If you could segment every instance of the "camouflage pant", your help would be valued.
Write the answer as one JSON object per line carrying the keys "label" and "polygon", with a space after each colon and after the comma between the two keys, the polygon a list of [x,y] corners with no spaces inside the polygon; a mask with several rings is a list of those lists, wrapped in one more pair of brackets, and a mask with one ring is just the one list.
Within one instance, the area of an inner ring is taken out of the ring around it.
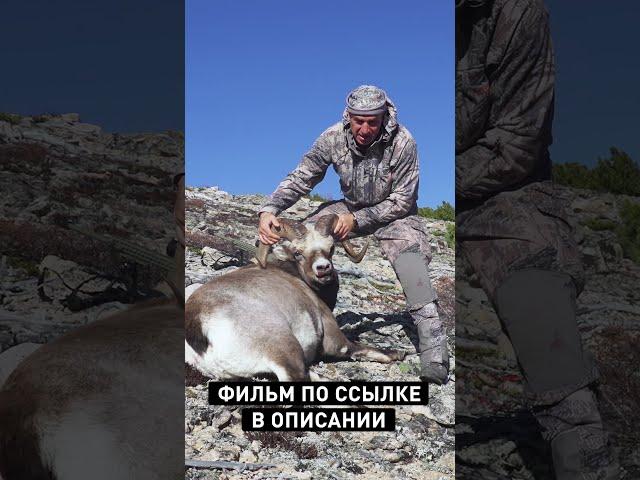
{"label": "camouflage pant", "polygon": [[466,263],[477,276],[486,294],[493,302],[497,287],[512,273],[528,269],[541,269],[566,273],[572,277],[579,293],[583,284],[583,270],[564,206],[550,182],[539,182],[528,185],[520,190],[500,193],[480,205],[456,214],[456,254],[458,259]]}
{"label": "camouflage pant", "polygon": [[[432,257],[426,228],[417,216],[408,216],[384,225],[376,225],[364,231],[351,232],[349,239],[372,233],[379,241],[384,255],[391,263],[404,291],[407,303],[407,307],[413,318],[418,331],[420,357],[423,367],[430,363],[448,365],[448,356],[446,342],[446,331],[434,305],[437,295],[431,284],[428,273],[428,266]],[[323,215],[350,213],[349,208],[342,200],[323,204],[314,212],[307,217],[306,221],[314,221]]]}
{"label": "camouflage pant", "polygon": [[[597,371],[590,356],[583,351],[575,314],[577,294],[583,281],[582,268],[563,207],[550,183],[533,183],[517,191],[501,193],[478,206],[457,215],[457,255],[477,276],[481,285],[491,300],[512,343],[521,368],[526,379],[531,403],[539,405],[552,404],[597,379]],[[458,276],[466,270],[458,266]]]}

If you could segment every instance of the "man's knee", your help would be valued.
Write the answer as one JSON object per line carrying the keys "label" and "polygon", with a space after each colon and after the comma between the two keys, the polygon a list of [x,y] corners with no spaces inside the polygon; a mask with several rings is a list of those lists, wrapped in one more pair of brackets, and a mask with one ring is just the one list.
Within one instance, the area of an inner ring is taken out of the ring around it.
{"label": "man's knee", "polygon": [[542,405],[558,401],[567,395],[594,382],[597,378],[597,370],[591,356],[583,350],[576,320],[575,287],[570,276],[559,272],[532,269],[513,273],[496,290],[496,308],[510,338],[527,381],[527,388],[531,403]]}
{"label": "man's knee", "polygon": [[431,259],[431,251],[429,242],[429,238],[426,227],[418,217],[407,217],[395,221],[377,230],[374,235],[379,240],[383,252],[390,262],[394,263],[399,256],[403,253],[410,252],[415,252],[421,254],[425,259],[428,265]]}
{"label": "man's knee", "polygon": [[339,200],[335,201],[331,201],[323,203],[307,216],[304,220],[306,222],[315,222],[321,217],[325,215],[336,214],[342,214],[349,213],[349,210],[344,201]]}
{"label": "man's knee", "polygon": [[403,251],[393,262],[393,266],[397,276],[403,288],[407,302],[407,306],[410,311],[419,309],[432,302],[437,301],[437,294],[430,281],[427,260],[421,252],[411,251]]}

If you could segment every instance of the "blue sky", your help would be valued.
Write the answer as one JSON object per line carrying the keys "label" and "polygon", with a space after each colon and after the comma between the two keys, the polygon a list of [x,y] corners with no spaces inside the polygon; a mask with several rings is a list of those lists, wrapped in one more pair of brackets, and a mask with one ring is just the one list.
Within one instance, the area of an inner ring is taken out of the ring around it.
{"label": "blue sky", "polygon": [[78,112],[84,122],[96,124],[110,132],[149,132],[167,130],[184,130],[184,11],[182,2],[171,0],[87,0],[83,1],[59,0],[7,0],[2,2],[2,13],[0,17],[0,55],[3,73],[0,91],[0,111],[29,115],[48,113]]}
{"label": "blue sky", "polygon": [[583,0],[579,2],[564,0],[546,0],[550,16],[552,34],[556,56],[556,106],[554,124],[554,143],[551,148],[552,161],[557,162],[576,162],[592,165],[601,157],[608,156],[610,146],[616,146],[628,152],[635,161],[640,162],[640,136],[638,127],[640,107],[640,54],[638,50],[637,28],[640,6],[637,0],[618,0],[614,2],[603,2],[599,0]]}
{"label": "blue sky", "polygon": [[[83,120],[115,132],[184,130],[186,100],[189,180],[194,183],[218,185],[231,191],[269,192],[296,163],[320,132],[338,119],[346,93],[359,83],[372,82],[385,87],[400,108],[400,120],[414,133],[420,149],[423,173],[420,205],[434,205],[447,198],[453,203],[453,9],[446,0],[406,1],[394,3],[369,1],[365,7],[353,2],[295,2],[287,0],[233,2],[229,0],[187,0],[187,23],[182,2],[171,0],[56,1],[44,0],[7,0],[0,18],[0,54],[3,65],[0,111],[25,114],[78,112]],[[552,157],[556,162],[572,161],[592,164],[613,145],[625,149],[639,162],[640,60],[635,32],[640,5],[636,0],[617,0],[614,7],[600,0],[547,0],[557,61],[556,108]],[[335,178],[330,173],[318,190],[338,195]],[[285,127],[291,134],[283,139],[275,133]],[[186,27],[190,47],[185,54]],[[189,88],[185,96],[185,69]]]}
{"label": "blue sky", "polygon": [[[186,95],[185,99],[187,183],[191,185],[215,185],[232,193],[271,193],[288,172],[292,170],[320,133],[340,118],[347,93],[360,84],[375,84],[384,88],[398,107],[400,121],[413,133],[418,145],[421,167],[419,205],[435,206],[444,200],[454,203],[454,2],[436,0],[406,1],[391,5],[388,1],[348,2],[334,0],[318,2],[248,0],[243,2],[190,0],[186,3]],[[330,168],[325,180],[313,191],[334,198],[341,198],[337,177]]]}

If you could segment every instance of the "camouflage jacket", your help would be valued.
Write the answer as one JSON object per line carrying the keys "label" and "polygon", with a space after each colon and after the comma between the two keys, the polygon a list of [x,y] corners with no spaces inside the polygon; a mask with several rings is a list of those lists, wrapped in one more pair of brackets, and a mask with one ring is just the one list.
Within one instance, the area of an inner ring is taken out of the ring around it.
{"label": "camouflage jacket", "polygon": [[345,109],[342,121],[332,126],[321,134],[293,172],[284,179],[260,210],[278,214],[291,206],[302,196],[309,193],[324,177],[328,166],[332,165],[339,177],[341,189],[348,207],[353,212],[360,230],[366,230],[379,225],[384,225],[399,218],[416,213],[419,169],[416,143],[409,131],[397,122],[396,107],[389,100],[388,109],[380,136],[363,153],[358,149],[349,126],[348,114]]}
{"label": "camouflage jacket", "polygon": [[456,191],[457,209],[464,210],[466,205],[479,203],[499,192],[517,189],[530,183],[550,179],[551,170],[548,148],[551,142],[551,125],[553,113],[555,74],[547,13],[541,0],[516,0],[468,1],[456,11]]}
{"label": "camouflage jacket", "polygon": [[548,15],[541,0],[465,0],[456,11],[456,233],[459,257],[468,260],[488,295],[492,296],[498,286],[511,272],[526,269],[540,269],[566,272],[572,276],[579,291],[583,281],[583,270],[564,202],[551,181],[551,163],[548,151],[550,145],[554,98],[554,61],[549,29]]}

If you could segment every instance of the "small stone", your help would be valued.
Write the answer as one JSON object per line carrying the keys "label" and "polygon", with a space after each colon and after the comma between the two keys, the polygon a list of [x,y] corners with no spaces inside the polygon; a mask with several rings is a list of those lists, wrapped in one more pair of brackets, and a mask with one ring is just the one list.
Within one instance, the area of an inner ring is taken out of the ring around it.
{"label": "small stone", "polygon": [[406,451],[402,450],[398,450],[396,451],[388,452],[383,455],[383,459],[391,463],[396,463],[406,458],[407,458],[408,454]]}
{"label": "small stone", "polygon": [[248,463],[256,463],[258,459],[257,460],[257,456],[251,451],[249,450],[245,450],[240,453],[239,457],[239,461],[241,462]]}
{"label": "small stone", "polygon": [[216,427],[221,430],[227,426],[230,422],[232,418],[232,414],[227,411],[221,411],[220,414],[213,419],[212,425]]}
{"label": "small stone", "polygon": [[389,439],[384,439],[386,440],[382,447],[383,449],[388,450],[396,450],[401,448],[402,446],[401,441],[400,443],[397,439],[391,438]]}
{"label": "small stone", "polygon": [[63,121],[71,123],[76,123],[80,121],[80,117],[78,113],[67,113],[65,114],[61,114],[60,117]]}
{"label": "small stone", "polygon": [[257,453],[261,451],[262,447],[260,442],[256,440],[253,440],[251,443],[249,448],[255,453]]}

